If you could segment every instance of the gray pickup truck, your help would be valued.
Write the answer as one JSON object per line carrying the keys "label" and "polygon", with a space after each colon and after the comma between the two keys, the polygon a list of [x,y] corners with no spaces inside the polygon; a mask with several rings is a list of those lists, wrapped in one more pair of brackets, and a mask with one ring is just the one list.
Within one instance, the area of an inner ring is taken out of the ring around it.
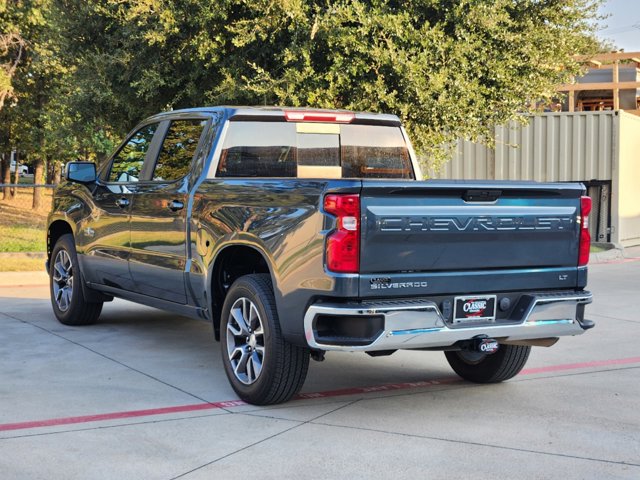
{"label": "gray pickup truck", "polygon": [[91,324],[98,319],[104,302],[118,297],[212,322],[228,379],[240,398],[255,405],[288,401],[304,384],[310,358],[322,360],[326,351],[363,351],[373,356],[390,354],[399,349],[441,350],[458,376],[477,383],[499,382],[515,376],[524,366],[532,346],[551,346],[562,336],[580,334],[595,325],[584,317],[584,308],[593,298],[586,288],[589,247],[588,215],[592,205],[582,185],[573,183],[424,181],[405,131],[394,115],[304,109],[211,107],[162,113],[141,122],[99,169],[92,163],[68,163],[63,184],[56,190],[47,235],[52,307],[58,320],[67,325]]}

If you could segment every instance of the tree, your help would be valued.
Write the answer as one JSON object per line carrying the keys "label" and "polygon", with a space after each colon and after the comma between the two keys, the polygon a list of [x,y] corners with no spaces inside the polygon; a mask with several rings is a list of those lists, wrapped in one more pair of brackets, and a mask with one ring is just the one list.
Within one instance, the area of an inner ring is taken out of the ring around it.
{"label": "tree", "polygon": [[580,71],[571,55],[587,54],[599,47],[593,36],[598,0],[221,0],[17,0],[0,2],[12,8],[11,20],[25,44],[11,81],[12,111],[0,110],[0,130],[13,124],[11,144],[20,146],[32,162],[83,159],[101,160],[138,121],[161,110],[209,104],[271,104],[380,111],[399,114],[420,154],[436,163],[445,157],[443,146],[459,137],[475,140],[487,135],[492,127],[535,108],[535,103],[555,96],[555,87]]}
{"label": "tree", "polygon": [[215,3],[207,0],[149,0],[129,3],[118,0],[56,0],[58,8],[79,13],[64,18],[63,27],[68,59],[74,65],[77,90],[74,109],[90,119],[98,115],[121,134],[143,117],[162,109],[213,103],[274,104],[381,111],[399,114],[419,151],[436,159],[443,158],[442,144],[461,136],[474,140],[486,135],[491,127],[533,109],[535,102],[555,96],[555,86],[580,71],[570,55],[594,51],[599,45],[593,38],[598,0],[338,0],[223,0]]}
{"label": "tree", "polygon": [[555,86],[579,71],[579,66],[570,59],[573,53],[588,53],[599,46],[592,36],[598,2],[586,0],[410,0],[401,2],[389,0],[334,2],[300,2],[260,0],[248,3],[245,17],[232,23],[234,54],[227,57],[223,71],[225,82],[209,93],[211,99],[223,98],[274,103],[393,112],[401,116],[419,152],[441,160],[444,154],[440,146],[459,137],[475,140],[489,136],[489,129],[533,108],[534,101],[548,99],[555,95]]}
{"label": "tree", "polygon": [[[25,47],[22,58],[15,71],[12,83],[13,104],[1,112],[12,126],[11,143],[16,146],[22,156],[28,156],[34,166],[34,183],[39,184],[43,182],[42,174],[44,169],[45,155],[44,149],[48,99],[52,92],[53,82],[56,76],[55,62],[47,46],[47,35],[48,27],[45,15],[49,0],[10,1],[8,11],[14,19],[18,34],[23,38]],[[33,209],[40,209],[42,202],[42,189],[35,188],[33,194]]]}
{"label": "tree", "polygon": [[17,68],[23,57],[25,43],[15,22],[16,18],[12,14],[14,9],[7,5],[7,0],[0,0],[0,111],[4,108],[5,102],[13,96],[13,91],[12,80],[15,74]]}
{"label": "tree", "polygon": [[[14,91],[12,80],[23,57],[25,43],[15,23],[15,17],[7,4],[7,0],[0,0],[0,113],[4,108],[6,101],[13,98]],[[10,183],[10,164],[9,127],[4,121],[0,127],[0,170],[1,174],[0,183]],[[11,198],[14,194],[9,187],[3,187],[3,199]]]}

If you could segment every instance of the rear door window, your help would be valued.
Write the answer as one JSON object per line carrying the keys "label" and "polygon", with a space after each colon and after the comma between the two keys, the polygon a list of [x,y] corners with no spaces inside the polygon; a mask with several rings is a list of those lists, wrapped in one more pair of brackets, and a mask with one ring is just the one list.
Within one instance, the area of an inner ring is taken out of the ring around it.
{"label": "rear door window", "polygon": [[400,128],[389,126],[313,123],[236,121],[230,123],[224,143],[216,175],[218,177],[294,177],[317,178],[395,178],[414,179],[409,153]]}
{"label": "rear door window", "polygon": [[199,141],[207,121],[205,120],[195,119],[197,120],[176,120],[172,121],[168,129],[162,144],[154,170],[152,177],[152,181],[173,181],[184,177],[189,173],[193,159],[195,155]]}

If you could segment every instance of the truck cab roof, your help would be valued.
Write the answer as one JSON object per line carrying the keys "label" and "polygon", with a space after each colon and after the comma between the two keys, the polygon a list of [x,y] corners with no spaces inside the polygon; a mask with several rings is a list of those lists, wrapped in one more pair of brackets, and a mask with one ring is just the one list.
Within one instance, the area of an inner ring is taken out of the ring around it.
{"label": "truck cab roof", "polygon": [[[401,125],[399,117],[392,114],[365,112],[337,109],[324,109],[301,107],[255,106],[211,106],[174,110],[160,113],[151,118],[156,119],[180,114],[224,112],[225,116],[232,121],[323,121],[317,119],[324,117],[326,122],[331,122],[331,116],[350,116],[352,120],[339,123],[358,123],[397,126]],[[301,114],[299,119],[288,118],[287,114],[293,112]],[[303,117],[316,117],[316,120],[307,120]]]}

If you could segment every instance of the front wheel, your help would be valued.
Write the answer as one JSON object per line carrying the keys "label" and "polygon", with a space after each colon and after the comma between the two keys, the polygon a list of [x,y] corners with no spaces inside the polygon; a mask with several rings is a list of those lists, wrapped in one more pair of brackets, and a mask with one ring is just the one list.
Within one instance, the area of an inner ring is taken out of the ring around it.
{"label": "front wheel", "polygon": [[445,351],[445,355],[448,362],[454,371],[462,378],[469,381],[477,383],[496,383],[504,381],[514,377],[522,370],[528,359],[531,348],[530,346],[508,345],[500,345],[499,349],[494,354],[487,354],[470,351]]}
{"label": "front wheel", "polygon": [[60,237],[55,244],[51,256],[51,262],[49,268],[51,302],[55,316],[62,324],[75,326],[92,324],[97,320],[101,312],[103,304],[102,302],[86,302],[81,283],[81,276],[74,241],[71,234],[65,234]]}
{"label": "front wheel", "polygon": [[228,293],[223,306],[221,321],[221,347],[222,359],[226,374],[232,387],[242,400],[255,405],[275,404],[287,401],[299,391],[305,380],[309,364],[309,349],[291,344],[284,339],[281,333],[270,276],[265,274],[252,274],[241,277],[234,282]]}

